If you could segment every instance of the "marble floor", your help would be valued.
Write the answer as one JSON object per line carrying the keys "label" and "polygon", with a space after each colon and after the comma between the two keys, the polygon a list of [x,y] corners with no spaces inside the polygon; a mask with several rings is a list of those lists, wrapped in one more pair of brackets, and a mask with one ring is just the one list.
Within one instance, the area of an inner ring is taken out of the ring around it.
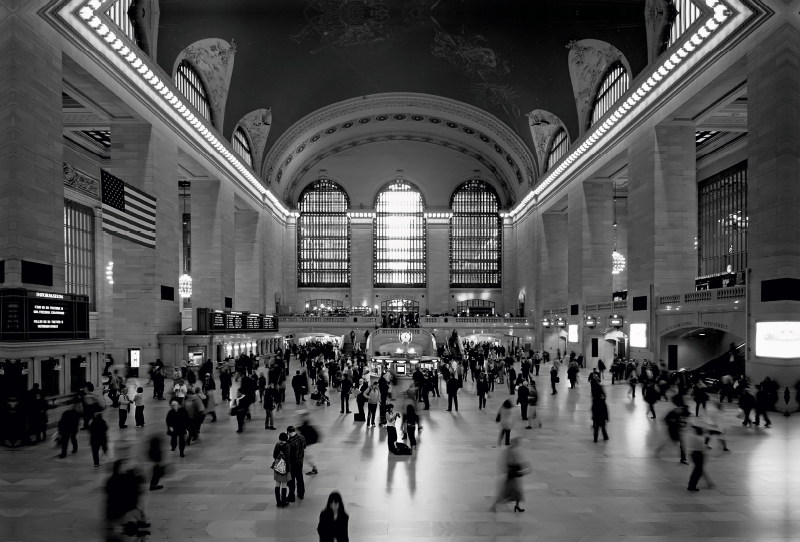
{"label": "marble floor", "polygon": [[[533,472],[524,479],[526,499],[522,515],[503,504],[495,514],[489,511],[497,490],[501,453],[497,448],[496,411],[508,395],[498,388],[483,411],[478,410],[473,384],[469,381],[461,391],[460,412],[446,412],[446,398],[433,398],[430,411],[424,412],[418,451],[411,457],[388,456],[385,430],[368,429],[339,412],[338,393],[331,393],[332,407],[310,407],[324,440],[310,448],[321,473],[306,477],[306,499],[285,509],[276,509],[270,457],[278,432],[263,430],[264,412],[258,408],[243,434],[235,434],[235,422],[220,405],[218,422],[204,424],[200,442],[188,448],[184,459],[167,449],[169,465],[163,491],[145,493],[147,513],[152,523],[150,540],[233,541],[237,540],[316,541],[316,521],[330,491],[342,493],[350,520],[350,536],[353,541],[502,542],[539,540],[557,542],[660,542],[669,541],[762,542],[800,540],[800,513],[793,503],[800,498],[800,471],[789,452],[800,444],[800,414],[787,418],[775,414],[772,429],[743,428],[735,417],[735,406],[724,405],[731,454],[714,445],[706,466],[717,488],[689,494],[686,487],[691,467],[679,464],[676,449],[667,449],[656,459],[652,450],[665,435],[664,423],[648,418],[644,401],[626,398],[628,387],[604,381],[610,413],[609,442],[593,443],[590,430],[589,387],[582,375],[580,388],[568,391],[564,378],[557,395],[550,396],[548,376],[538,376],[540,429],[524,430],[519,419],[514,434],[519,436]],[[92,466],[86,431],[80,432],[79,453],[60,460],[50,443],[13,450],[0,448],[0,540],[99,540],[104,501],[103,487],[113,455],[132,454],[144,461],[143,445],[148,435],[164,433],[165,402],[148,401],[146,408],[147,429],[118,429],[115,412],[108,412],[112,450],[99,469]],[[279,429],[298,422],[297,407],[292,400],[276,418]],[[667,412],[667,402],[656,405],[660,419]]]}

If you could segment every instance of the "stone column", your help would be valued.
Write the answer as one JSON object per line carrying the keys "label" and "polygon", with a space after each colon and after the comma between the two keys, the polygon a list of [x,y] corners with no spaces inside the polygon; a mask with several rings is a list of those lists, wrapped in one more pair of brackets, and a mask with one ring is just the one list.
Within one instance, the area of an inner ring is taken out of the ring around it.
{"label": "stone column", "polygon": [[[659,126],[643,128],[631,139],[633,143],[628,150],[629,166],[628,218],[630,230],[636,233],[628,238],[628,314],[625,329],[629,333],[631,323],[647,323],[647,347],[636,348],[631,344],[632,357],[654,360],[658,340],[653,334],[651,317],[654,301],[650,294],[652,285],[654,297],[694,291],[697,263],[694,241],[697,234],[697,188],[696,184],[695,131],[693,126]],[[646,310],[633,310],[637,297],[647,297]]]}
{"label": "stone column", "polygon": [[[64,291],[64,201],[62,155],[63,141],[62,118],[62,50],[47,39],[50,30],[32,9],[18,7],[9,12],[5,7],[0,26],[0,94],[0,117],[4,120],[0,125],[0,231],[0,260],[4,262],[5,276],[3,285],[59,291]],[[33,263],[32,270],[27,266],[23,277],[22,261]]]}
{"label": "stone column", "polygon": [[[613,242],[612,209],[612,185],[606,180],[590,180],[572,186],[568,194],[568,303],[570,307],[578,304],[578,315],[568,313],[568,324],[578,326],[579,344],[570,343],[567,347],[577,353],[583,350],[586,367],[594,367],[591,353],[591,336],[596,338],[602,334],[603,329],[597,327],[593,330],[582,325],[586,305],[612,301],[612,260]],[[594,360],[605,356],[598,353]]]}
{"label": "stone column", "polygon": [[[426,293],[427,309],[431,314],[441,314],[447,310],[450,298],[450,289],[449,272],[450,268],[449,251],[449,218],[434,218],[428,217],[426,221],[427,249],[427,289]],[[421,304],[420,309],[424,317],[425,308],[421,308],[426,304]]]}
{"label": "stone column", "polygon": [[791,386],[800,379],[800,354],[795,343],[793,358],[787,359],[775,356],[776,352],[757,351],[757,322],[800,322],[800,161],[798,155],[800,136],[800,32],[787,22],[774,31],[763,35],[763,41],[752,46],[748,52],[748,190],[747,205],[748,223],[749,308],[746,374],[755,384],[768,375],[783,387]]}
{"label": "stone column", "polygon": [[[113,342],[113,354],[117,363],[126,362],[126,348],[141,348],[144,366],[159,357],[157,333],[178,333],[180,328],[179,298],[177,288],[180,271],[177,256],[181,246],[179,199],[177,180],[178,176],[178,148],[173,135],[146,124],[111,124],[111,160],[107,167],[110,174],[157,199],[156,248],[152,249],[106,233],[106,255],[110,254],[113,262],[114,284],[105,291],[114,293],[111,308],[112,320],[107,329]],[[162,299],[162,286],[173,288],[174,296],[172,300]]]}
{"label": "stone column", "polygon": [[264,248],[263,229],[258,211],[237,211],[234,218],[236,243],[235,248],[235,291],[234,306],[235,310],[263,313],[265,309],[264,289],[265,285],[264,276]]}
{"label": "stone column", "polygon": [[540,262],[539,282],[541,305],[541,309],[548,309],[566,306],[568,301],[568,222],[567,215],[563,213],[550,213],[546,212],[541,215],[542,226],[540,230],[541,234],[540,251]]}
{"label": "stone column", "polygon": [[373,291],[374,227],[374,217],[359,217],[353,216],[351,220],[351,288],[350,296],[353,306],[363,306],[366,302],[366,306],[372,309],[376,303]]}
{"label": "stone column", "polygon": [[235,296],[235,259],[234,194],[233,187],[230,183],[218,180],[193,180],[191,186],[191,216],[193,291],[192,297],[193,317],[193,325],[196,330],[197,308],[221,309],[225,308],[225,298]]}

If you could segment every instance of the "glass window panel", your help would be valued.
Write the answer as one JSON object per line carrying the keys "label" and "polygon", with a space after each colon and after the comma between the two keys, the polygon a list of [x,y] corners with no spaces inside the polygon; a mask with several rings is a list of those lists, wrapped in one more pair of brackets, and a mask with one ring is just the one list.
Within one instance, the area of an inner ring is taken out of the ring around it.
{"label": "glass window panel", "polygon": [[349,198],[343,189],[335,182],[325,179],[319,179],[306,187],[300,197],[298,204],[300,215],[298,222],[298,287],[349,287],[351,278],[350,257],[350,226],[347,210],[349,206]]}
{"label": "glass window panel", "polygon": [[698,277],[706,277],[726,273],[728,264],[733,272],[745,271],[747,264],[747,165],[743,162],[698,184]]}
{"label": "glass window panel", "polygon": [[471,180],[460,186],[454,193],[451,199],[451,209],[453,213],[450,230],[450,287],[499,287],[501,283],[501,219],[499,213],[499,200],[495,191],[489,184],[479,180]]}
{"label": "glass window panel", "polygon": [[232,142],[235,152],[240,155],[249,166],[253,167],[253,159],[248,139],[244,131],[241,127],[237,127],[234,133],[233,141]]}
{"label": "glass window panel", "polygon": [[421,194],[416,187],[406,181],[398,180],[389,184],[378,196],[376,204],[376,217],[374,229],[375,252],[374,286],[379,287],[426,287],[426,246],[424,204]]}
{"label": "glass window panel", "polygon": [[550,169],[565,155],[569,148],[570,143],[569,138],[565,130],[562,127],[554,136],[550,152],[547,159],[547,169]]}
{"label": "glass window panel", "polygon": [[65,246],[65,289],[67,293],[89,296],[90,311],[95,311],[95,245],[94,214],[92,209],[69,200],[65,200],[64,216]]}
{"label": "glass window panel", "polygon": [[667,47],[672,46],[675,42],[679,40],[701,15],[700,9],[693,2],[697,0],[668,0],[674,13],[673,18],[670,24],[670,34]]}
{"label": "glass window panel", "polygon": [[629,89],[630,79],[629,74],[621,62],[618,61],[609,68],[600,86],[596,97],[594,103],[590,125],[593,125],[605,115],[625,93]]}
{"label": "glass window panel", "polygon": [[191,64],[184,60],[179,65],[175,75],[175,83],[178,89],[186,98],[203,118],[212,123],[212,115],[210,105],[205,88],[200,77]]}

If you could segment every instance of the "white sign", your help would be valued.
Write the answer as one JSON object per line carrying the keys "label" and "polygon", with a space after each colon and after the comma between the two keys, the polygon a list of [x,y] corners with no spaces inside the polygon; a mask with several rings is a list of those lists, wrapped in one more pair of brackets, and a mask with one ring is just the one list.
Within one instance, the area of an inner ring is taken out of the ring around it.
{"label": "white sign", "polygon": [[778,322],[756,322],[756,355],[760,357],[767,357],[785,359],[796,358],[800,358],[800,322],[792,321],[782,321]]}
{"label": "white sign", "polygon": [[139,368],[140,366],[140,350],[138,349],[131,349],[130,352],[130,359],[131,367],[134,368]]}
{"label": "white sign", "polygon": [[568,341],[571,343],[578,343],[579,341],[578,328],[578,324],[568,324]]}
{"label": "white sign", "polygon": [[637,348],[648,348],[647,329],[647,324],[641,323],[630,323],[630,346]]}

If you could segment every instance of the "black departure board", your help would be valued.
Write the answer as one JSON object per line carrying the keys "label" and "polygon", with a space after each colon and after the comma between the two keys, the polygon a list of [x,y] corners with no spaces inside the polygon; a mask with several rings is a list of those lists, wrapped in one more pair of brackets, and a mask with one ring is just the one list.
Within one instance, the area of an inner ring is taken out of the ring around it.
{"label": "black departure board", "polygon": [[87,296],[21,289],[2,289],[0,293],[0,341],[27,341],[85,339],[89,338],[89,305]]}
{"label": "black departure board", "polygon": [[257,332],[278,332],[278,323],[277,318],[271,315],[244,312],[215,310],[204,308],[198,308],[198,332],[203,333],[252,331]]}

